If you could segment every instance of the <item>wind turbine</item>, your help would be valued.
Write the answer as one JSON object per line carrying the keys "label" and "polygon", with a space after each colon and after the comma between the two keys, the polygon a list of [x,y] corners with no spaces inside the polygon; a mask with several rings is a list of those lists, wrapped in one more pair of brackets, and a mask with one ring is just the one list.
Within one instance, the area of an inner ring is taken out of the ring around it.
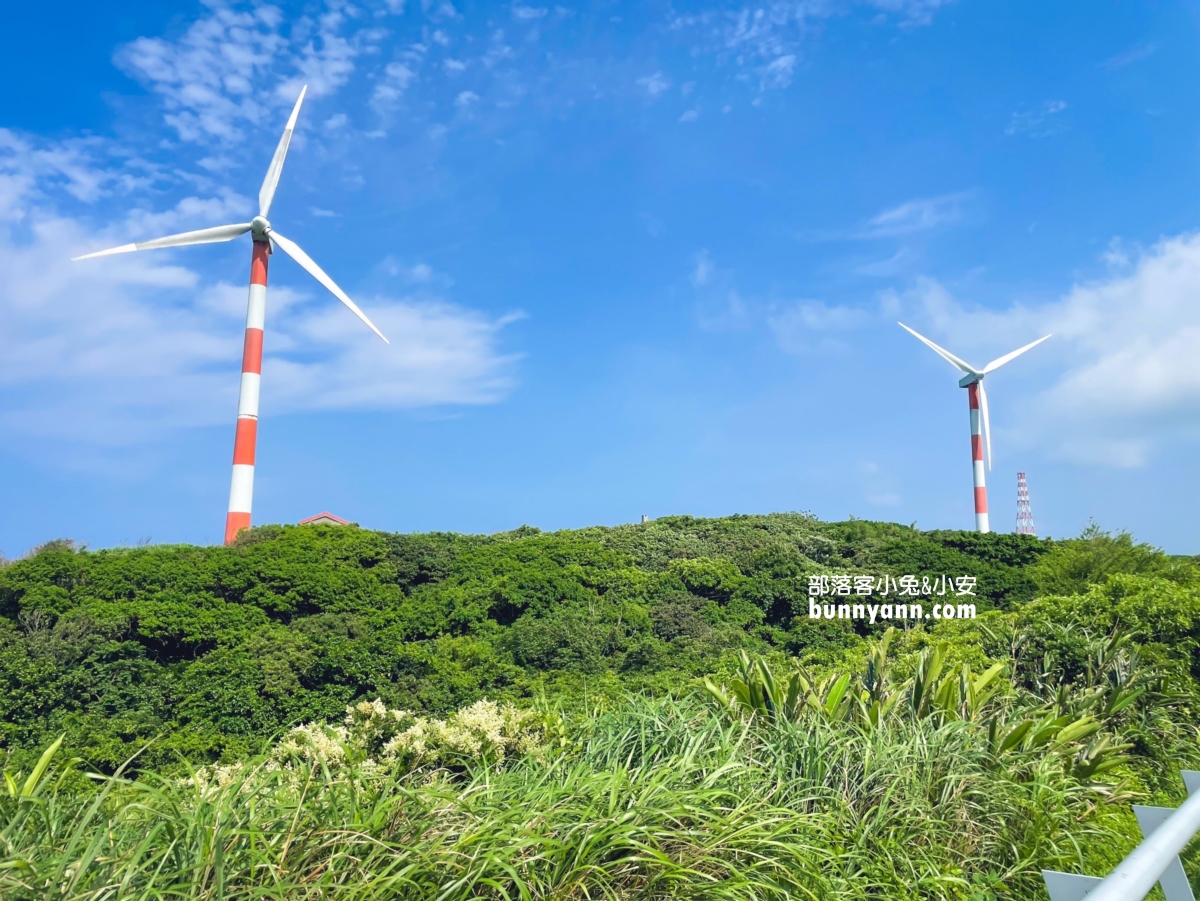
{"label": "wind turbine", "polygon": [[986,440],[988,469],[991,469],[991,443],[990,426],[987,399],[982,379],[988,374],[1051,337],[1047,335],[1031,343],[994,360],[981,369],[972,366],[900,322],[900,326],[924,343],[966,375],[959,382],[959,386],[967,389],[970,413],[976,531],[985,533],[990,531],[989,525],[983,456],[983,445]]}
{"label": "wind turbine", "polygon": [[274,248],[281,249],[346,306],[387,344],[387,339],[350,298],[299,246],[276,231],[267,218],[276,190],[307,86],[303,86],[271,161],[259,192],[259,213],[250,222],[218,226],[115,247],[73,258],[79,260],[134,251],[225,242],[249,232],[252,238],[252,252],[248,307],[233,457],[231,485],[224,540],[226,544],[232,543],[240,531],[250,527],[251,517],[265,313],[268,258]]}

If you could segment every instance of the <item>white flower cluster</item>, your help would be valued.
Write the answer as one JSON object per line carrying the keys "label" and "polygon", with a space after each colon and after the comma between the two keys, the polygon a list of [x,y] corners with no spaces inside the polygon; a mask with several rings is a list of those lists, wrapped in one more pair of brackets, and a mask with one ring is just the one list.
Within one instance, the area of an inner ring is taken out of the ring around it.
{"label": "white flower cluster", "polygon": [[464,758],[499,762],[510,756],[518,756],[537,753],[545,746],[545,730],[537,714],[484,699],[451,715],[447,720],[417,718],[413,724],[387,742],[382,751],[386,759],[405,759],[414,764],[433,762],[450,762]]}
{"label": "white flower cluster", "polygon": [[272,749],[271,756],[274,760],[290,763],[302,761],[334,767],[343,763],[347,756],[347,746],[350,742],[349,730],[341,726],[333,727],[322,724],[311,723],[294,728]]}
{"label": "white flower cluster", "polygon": [[[313,766],[321,767],[336,777],[365,778],[428,764],[453,764],[467,761],[502,762],[507,758],[544,753],[550,745],[545,722],[537,713],[484,699],[456,712],[444,720],[421,717],[404,710],[389,709],[378,699],[350,705],[342,725],[311,723],[292,728],[272,750],[268,760],[258,765],[260,772],[300,773]],[[224,790],[246,780],[251,773],[243,763],[204,767],[194,777],[202,793]]]}

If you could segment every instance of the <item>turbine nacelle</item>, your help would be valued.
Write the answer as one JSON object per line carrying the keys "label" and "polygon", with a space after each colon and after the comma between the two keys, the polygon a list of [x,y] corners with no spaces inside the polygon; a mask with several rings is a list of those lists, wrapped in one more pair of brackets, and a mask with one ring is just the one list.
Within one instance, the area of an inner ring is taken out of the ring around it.
{"label": "turbine nacelle", "polygon": [[966,388],[975,383],[981,383],[984,377],[984,373],[972,373],[960,379],[958,383],[959,387]]}
{"label": "turbine nacelle", "polygon": [[263,241],[268,240],[267,236],[271,229],[269,221],[263,216],[259,215],[252,219],[250,225],[250,229],[253,240],[258,241]]}

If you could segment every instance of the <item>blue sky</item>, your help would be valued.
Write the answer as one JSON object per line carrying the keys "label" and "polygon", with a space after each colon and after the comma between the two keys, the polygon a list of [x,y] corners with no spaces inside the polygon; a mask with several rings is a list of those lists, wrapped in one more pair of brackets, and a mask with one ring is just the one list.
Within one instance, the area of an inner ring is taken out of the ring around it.
{"label": "blue sky", "polygon": [[386,347],[287,258],[272,258],[254,521],[291,522],[323,510],[386,530],[496,531],[526,523],[549,529],[671,515],[797,510],[951,528],[972,527],[967,407],[955,370],[896,326],[898,318],[977,365],[1052,331],[1056,337],[988,378],[996,454],[989,487],[994,530],[1013,528],[1016,471],[1026,470],[1040,534],[1075,535],[1091,518],[1182,554],[1198,551],[1200,472],[1200,108],[1196,10],[1185,4],[888,0],[736,3],[443,4],[374,0],[294,4],[156,3],[21,5],[0,34],[0,73],[12,88],[0,102],[0,548],[10,558],[49,538],[70,537],[94,545],[220,540],[227,496],[250,242],[69,262],[78,252],[246,218],[299,85],[310,88],[270,219],[338,280],[393,341]]}

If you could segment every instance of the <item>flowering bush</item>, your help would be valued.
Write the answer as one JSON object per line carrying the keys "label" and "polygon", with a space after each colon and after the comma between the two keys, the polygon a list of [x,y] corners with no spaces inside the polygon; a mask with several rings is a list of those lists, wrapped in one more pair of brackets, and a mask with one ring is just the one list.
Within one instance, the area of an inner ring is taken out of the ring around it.
{"label": "flowering bush", "polygon": [[[564,746],[565,729],[560,719],[550,719],[532,711],[483,699],[450,715],[446,720],[418,716],[408,711],[389,709],[379,699],[351,704],[341,725],[310,723],[293,728],[273,747],[267,760],[259,765],[263,770],[292,772],[307,765],[321,767],[335,775],[352,769],[356,777],[410,770],[425,765],[445,766],[479,762],[498,765],[506,760],[526,756],[545,757],[552,748]],[[204,789],[224,788],[248,775],[244,763],[203,768],[195,775]]]}
{"label": "flowering bush", "polygon": [[443,764],[473,760],[497,763],[514,756],[538,755],[548,749],[548,731],[546,722],[537,713],[483,699],[454,713],[446,720],[416,718],[410,726],[390,739],[383,748],[384,759],[402,761],[412,766],[428,763]]}

